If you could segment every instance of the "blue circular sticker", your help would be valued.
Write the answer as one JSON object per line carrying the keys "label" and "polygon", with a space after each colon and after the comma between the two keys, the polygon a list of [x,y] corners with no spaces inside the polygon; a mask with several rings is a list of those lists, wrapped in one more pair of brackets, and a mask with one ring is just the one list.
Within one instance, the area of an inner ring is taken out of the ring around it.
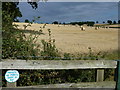
{"label": "blue circular sticker", "polygon": [[5,80],[6,78],[7,82],[16,82],[19,78],[19,72],[16,70],[8,70],[5,75]]}

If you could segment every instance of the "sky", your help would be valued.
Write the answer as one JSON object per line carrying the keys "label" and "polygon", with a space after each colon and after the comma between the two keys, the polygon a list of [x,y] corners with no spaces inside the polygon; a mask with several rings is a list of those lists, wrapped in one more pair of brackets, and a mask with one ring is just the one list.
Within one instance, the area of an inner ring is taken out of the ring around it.
{"label": "sky", "polygon": [[37,21],[35,22],[42,23],[51,23],[55,21],[62,22],[60,23],[67,22],[65,23],[80,21],[96,21],[94,22],[99,21],[97,22],[102,23],[104,21],[110,20],[115,21],[113,20],[118,21],[118,3],[116,2],[39,2],[38,4],[38,8],[36,10],[31,7],[28,3],[24,2],[20,2],[19,7],[21,12],[23,16],[20,18],[18,19],[22,22],[24,22],[26,18],[27,19],[31,21],[36,17],[40,16],[41,18]]}

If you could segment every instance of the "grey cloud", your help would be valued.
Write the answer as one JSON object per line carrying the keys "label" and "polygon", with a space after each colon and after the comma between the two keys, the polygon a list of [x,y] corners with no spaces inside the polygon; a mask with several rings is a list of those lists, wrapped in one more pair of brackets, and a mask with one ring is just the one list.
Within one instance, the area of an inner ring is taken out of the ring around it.
{"label": "grey cloud", "polygon": [[21,20],[24,18],[32,18],[34,16],[41,16],[41,21],[47,22],[51,22],[55,20],[57,20],[61,22],[65,22],[81,20],[98,20],[111,18],[116,19],[117,17],[117,3],[99,2],[49,2],[45,3],[41,2],[40,1],[38,9],[34,10],[28,5],[24,3],[23,5],[23,2],[20,6],[21,10],[23,14],[23,18],[22,16]]}

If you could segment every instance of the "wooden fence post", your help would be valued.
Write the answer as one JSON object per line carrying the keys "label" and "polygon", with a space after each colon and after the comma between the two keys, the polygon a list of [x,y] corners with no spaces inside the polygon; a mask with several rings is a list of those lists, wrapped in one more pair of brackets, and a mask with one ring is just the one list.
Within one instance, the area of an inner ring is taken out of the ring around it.
{"label": "wooden fence post", "polygon": [[17,82],[11,82],[13,83],[7,82],[7,87],[9,88],[16,87],[17,86]]}
{"label": "wooden fence post", "polygon": [[116,90],[120,90],[120,61],[117,61],[117,79],[116,86]]}
{"label": "wooden fence post", "polygon": [[99,82],[104,80],[104,69],[97,69],[96,74],[96,82]]}

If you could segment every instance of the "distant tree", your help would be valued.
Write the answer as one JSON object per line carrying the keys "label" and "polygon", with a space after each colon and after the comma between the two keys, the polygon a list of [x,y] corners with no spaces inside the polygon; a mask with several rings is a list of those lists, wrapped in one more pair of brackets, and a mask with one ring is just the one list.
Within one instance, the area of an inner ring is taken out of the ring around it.
{"label": "distant tree", "polygon": [[61,24],[61,23],[62,22],[58,23]]}
{"label": "distant tree", "polygon": [[118,20],[118,24],[120,24],[120,20]]}
{"label": "distant tree", "polygon": [[105,23],[105,21],[102,22]]}
{"label": "distant tree", "polygon": [[112,24],[112,21],[110,20],[108,20],[107,23]]}
{"label": "distant tree", "polygon": [[25,23],[29,23],[30,22],[27,18],[25,21]]}
{"label": "distant tree", "polygon": [[99,23],[97,20],[96,23]]}
{"label": "distant tree", "polygon": [[77,24],[77,22],[70,22],[71,25],[73,25]]}
{"label": "distant tree", "polygon": [[113,21],[113,24],[116,24],[116,21]]}
{"label": "distant tree", "polygon": [[64,25],[67,23],[63,22]]}
{"label": "distant tree", "polygon": [[58,21],[54,21],[52,24],[59,24]]}
{"label": "distant tree", "polygon": [[91,22],[88,21],[84,23],[88,25],[86,26],[94,26],[95,22]]}
{"label": "distant tree", "polygon": [[92,26],[96,23],[92,21],[88,21],[86,22],[71,22],[68,24],[75,25],[80,25],[80,26],[84,24],[87,24],[87,26]]}

